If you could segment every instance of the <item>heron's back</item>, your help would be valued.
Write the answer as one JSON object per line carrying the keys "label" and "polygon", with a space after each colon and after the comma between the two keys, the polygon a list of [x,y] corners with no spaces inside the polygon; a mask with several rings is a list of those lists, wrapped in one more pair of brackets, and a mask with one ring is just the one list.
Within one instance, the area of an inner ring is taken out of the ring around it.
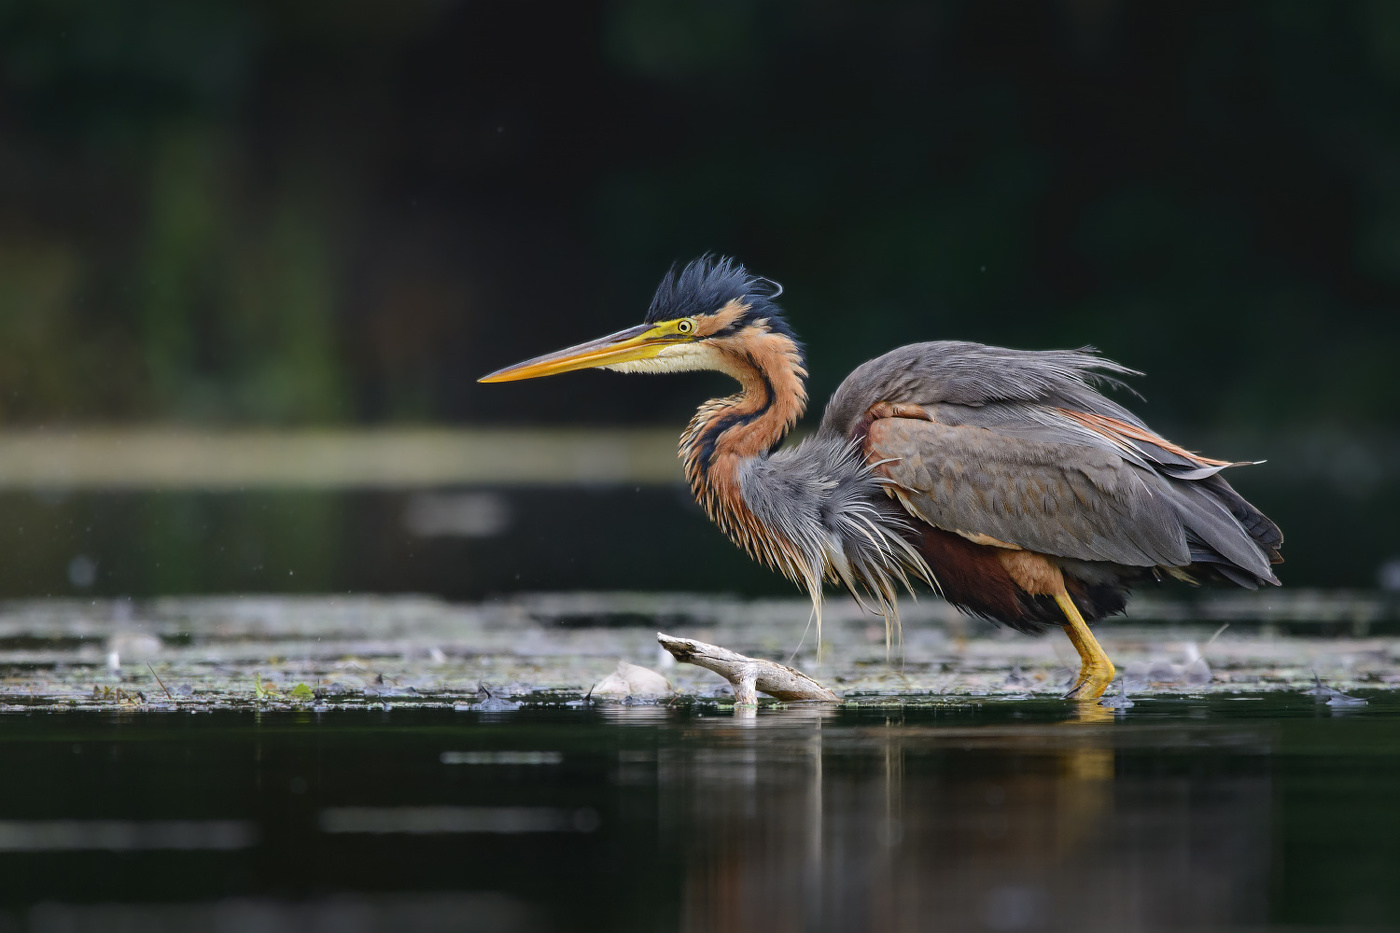
{"label": "heron's back", "polygon": [[[957,540],[938,539],[940,553],[929,560],[972,559],[962,545],[1027,551],[1053,558],[1066,574],[1085,584],[1123,583],[1162,571],[1188,578],[1221,578],[1248,587],[1278,582],[1269,565],[1279,562],[1280,529],[1218,475],[1230,463],[1197,456],[1153,433],[1136,415],[1099,393],[1094,385],[1132,371],[1087,351],[1022,351],[947,341],[904,346],[857,368],[832,395],[819,434],[856,437],[892,484],[895,496],[915,520]],[[1122,606],[1121,599],[1085,600],[1085,614],[1095,617]],[[1005,605],[983,611],[993,617],[1006,614]],[[977,586],[969,586],[965,602],[975,602]]]}

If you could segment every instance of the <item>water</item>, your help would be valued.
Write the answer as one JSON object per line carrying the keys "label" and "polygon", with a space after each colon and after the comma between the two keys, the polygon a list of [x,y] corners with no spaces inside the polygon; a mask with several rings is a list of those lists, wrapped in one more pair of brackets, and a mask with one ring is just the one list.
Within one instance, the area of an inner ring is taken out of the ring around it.
{"label": "water", "polygon": [[[239,593],[419,592],[472,601],[503,593],[547,590],[647,588],[783,596],[796,592],[792,585],[749,559],[716,530],[680,484],[614,484],[535,487],[452,487],[417,490],[298,490],[255,488],[245,491],[0,491],[1,598]],[[1263,484],[1257,502],[1289,535],[1281,575],[1287,587],[1400,588],[1400,558],[1389,530],[1400,517],[1400,485],[1388,483],[1361,497],[1288,476]],[[1170,586],[1166,592],[1186,593],[1185,586]],[[1262,469],[1252,477],[1270,479]]]}
{"label": "water", "polygon": [[[422,597],[276,595],[139,599],[46,599],[0,603],[0,931],[488,931],[1228,929],[1387,923],[1400,916],[1400,893],[1389,880],[1400,865],[1400,634],[1393,597],[1289,590],[1252,594],[1214,591],[1186,604],[1145,597],[1130,620],[1101,624],[1098,636],[1132,683],[1130,708],[1080,707],[1057,698],[1076,660],[1058,632],[1040,640],[967,622],[935,599],[907,603],[902,650],[887,660],[883,626],[842,599],[828,606],[819,657],[804,600],[751,600],[678,593],[538,593],[467,604]],[[834,706],[762,704],[752,719],[737,713],[719,676],[659,654],[657,628],[764,657],[793,662],[844,697]],[[584,697],[621,659],[660,669],[676,691],[661,703],[591,702]],[[1362,703],[1307,693],[1319,679]]]}
{"label": "water", "polygon": [[508,714],[415,709],[264,713],[31,713],[0,716],[6,767],[0,810],[0,928],[39,930],[654,930],[1191,929],[1390,924],[1400,915],[1400,807],[1400,701],[1377,693],[1365,707],[1341,710],[1301,695],[1138,698],[1132,710],[1086,722],[1059,700],[990,701],[870,709],[766,708],[748,721],[714,705],[527,707]]}

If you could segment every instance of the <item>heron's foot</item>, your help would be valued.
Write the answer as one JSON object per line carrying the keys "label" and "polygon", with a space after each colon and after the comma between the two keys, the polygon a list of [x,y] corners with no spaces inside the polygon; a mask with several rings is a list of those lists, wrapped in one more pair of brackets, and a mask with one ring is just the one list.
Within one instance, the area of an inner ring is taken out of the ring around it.
{"label": "heron's foot", "polygon": [[[1085,658],[1077,679],[1074,685],[1064,694],[1064,698],[1085,701],[1094,701],[1100,698],[1115,678],[1116,672],[1114,665],[1100,647],[1097,657]],[[1096,642],[1094,648],[1099,647]]]}
{"label": "heron's foot", "polygon": [[1095,638],[1076,607],[1067,594],[1059,594],[1055,598],[1067,620],[1063,628],[1081,659],[1081,667],[1077,681],[1063,697],[1083,701],[1096,701],[1101,697],[1115,677],[1115,667]]}

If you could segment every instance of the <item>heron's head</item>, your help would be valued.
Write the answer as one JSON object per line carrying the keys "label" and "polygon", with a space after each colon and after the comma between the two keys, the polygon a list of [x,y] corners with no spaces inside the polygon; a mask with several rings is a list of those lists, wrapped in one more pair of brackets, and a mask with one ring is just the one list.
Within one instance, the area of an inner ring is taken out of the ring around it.
{"label": "heron's head", "polygon": [[513,381],[590,368],[601,368],[626,372],[672,372],[714,369],[741,377],[744,370],[757,367],[759,358],[778,352],[802,374],[801,348],[775,302],[782,289],[774,281],[752,275],[733,259],[706,256],[667,273],[656,291],[643,323],[610,335],[507,367],[480,378],[480,383]]}

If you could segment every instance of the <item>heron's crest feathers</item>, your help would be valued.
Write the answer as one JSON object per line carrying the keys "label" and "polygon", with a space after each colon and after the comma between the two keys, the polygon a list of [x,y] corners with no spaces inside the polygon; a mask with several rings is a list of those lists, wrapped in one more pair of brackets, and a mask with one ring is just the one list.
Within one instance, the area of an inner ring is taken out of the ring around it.
{"label": "heron's crest feathers", "polygon": [[645,323],[657,323],[675,319],[713,314],[735,300],[749,308],[726,332],[731,333],[751,323],[766,319],[768,329],[798,342],[776,301],[783,288],[773,280],[752,274],[741,264],[731,258],[706,254],[678,269],[673,265],[659,284],[645,317]]}

